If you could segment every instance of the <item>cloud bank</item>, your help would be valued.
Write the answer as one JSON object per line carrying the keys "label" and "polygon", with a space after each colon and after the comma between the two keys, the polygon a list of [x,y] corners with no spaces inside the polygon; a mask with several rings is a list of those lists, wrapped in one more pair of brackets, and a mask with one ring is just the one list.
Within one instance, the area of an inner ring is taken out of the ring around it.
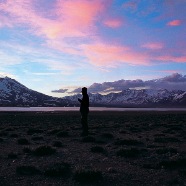
{"label": "cloud bank", "polygon": [[[173,73],[172,75],[164,77],[159,79],[155,79],[146,81],[140,80],[142,79],[132,80],[120,80],[112,82],[96,83],[95,83],[88,87],[88,92],[92,93],[96,93],[107,94],[113,92],[119,92],[126,89],[158,89],[177,90],[182,90],[186,91],[186,75],[182,75],[178,73]],[[81,87],[80,87],[78,88],[77,88],[73,91],[68,92],[68,89],[61,89],[53,91],[51,92],[60,93],[65,93],[76,94],[81,93]]]}

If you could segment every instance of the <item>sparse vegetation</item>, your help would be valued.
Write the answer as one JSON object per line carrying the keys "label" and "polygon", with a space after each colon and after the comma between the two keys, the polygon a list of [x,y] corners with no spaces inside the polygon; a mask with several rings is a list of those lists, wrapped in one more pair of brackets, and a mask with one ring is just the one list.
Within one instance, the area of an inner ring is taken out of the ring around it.
{"label": "sparse vegetation", "polygon": [[0,137],[3,137],[8,135],[8,132],[6,132],[2,131],[1,133],[0,131]]}
{"label": "sparse vegetation", "polygon": [[157,154],[161,154],[172,153],[177,153],[177,149],[173,148],[164,148],[162,149],[157,149],[156,152]]}
{"label": "sparse vegetation", "polygon": [[176,142],[180,142],[180,140],[174,137],[165,137],[163,138],[154,138],[154,142],[161,143],[167,143]]}
{"label": "sparse vegetation", "polygon": [[69,177],[71,174],[71,169],[69,164],[68,163],[60,162],[61,163],[56,163],[46,168],[45,172],[44,170],[44,175],[50,177]]}
{"label": "sparse vegetation", "polygon": [[41,133],[43,133],[43,130],[35,128],[30,128],[29,130],[28,128],[27,134],[30,135]]}
{"label": "sparse vegetation", "polygon": [[117,151],[117,155],[122,157],[129,158],[133,158],[139,156],[140,152],[141,151],[136,148],[131,148],[129,149],[121,149]]}
{"label": "sparse vegetation", "polygon": [[32,151],[30,148],[26,147],[24,149],[23,147],[23,152],[26,153],[31,153]]}
{"label": "sparse vegetation", "polygon": [[8,154],[8,159],[17,159],[17,157],[18,157],[16,153],[12,152]]}
{"label": "sparse vegetation", "polygon": [[25,138],[21,138],[17,140],[17,141],[19,145],[29,145],[30,144],[28,140]]}
{"label": "sparse vegetation", "polygon": [[101,135],[103,138],[112,139],[114,137],[113,134],[109,133],[104,133]]}
{"label": "sparse vegetation", "polygon": [[160,167],[167,169],[172,169],[185,168],[186,166],[186,159],[185,158],[182,158],[175,160],[161,161],[159,164]]}
{"label": "sparse vegetation", "polygon": [[91,147],[91,152],[96,153],[100,153],[105,154],[106,152],[106,151],[103,147],[99,146],[95,146]]}
{"label": "sparse vegetation", "polygon": [[89,170],[83,169],[81,170],[77,170],[74,175],[74,178],[77,182],[90,184],[93,183],[101,181],[103,178],[102,172],[101,171],[93,170]]}
{"label": "sparse vegetation", "polygon": [[40,170],[39,170],[34,166],[30,165],[32,166],[28,165],[28,166],[23,165],[25,166],[17,166],[16,171],[17,174],[31,176],[31,175],[35,175],[40,174]]}
{"label": "sparse vegetation", "polygon": [[54,147],[62,147],[63,146],[61,141],[54,141],[53,144]]}
{"label": "sparse vegetation", "polygon": [[69,137],[69,135],[68,131],[61,131],[57,133],[57,137]]}
{"label": "sparse vegetation", "polygon": [[33,141],[38,141],[43,140],[43,136],[35,136],[31,138]]}
{"label": "sparse vegetation", "polygon": [[9,137],[15,138],[19,137],[17,136],[19,135],[14,133],[9,135],[11,136]]}
{"label": "sparse vegetation", "polygon": [[115,144],[116,145],[123,145],[130,146],[140,145],[144,144],[140,141],[132,139],[120,139],[116,141]]}
{"label": "sparse vegetation", "polygon": [[[82,131],[79,112],[58,112],[34,113],[30,112],[17,114],[7,113],[0,113],[1,117],[0,124],[0,134],[3,134],[0,138],[0,162],[1,168],[0,185],[26,185],[30,184],[45,185],[97,185],[101,186],[126,185],[142,185],[146,186],[165,185],[184,185],[186,173],[185,157],[186,153],[185,147],[186,117],[186,113],[152,112],[125,112],[124,114],[120,112],[98,112],[90,112],[89,117],[89,132],[88,136],[81,136]],[[67,137],[57,137],[62,132],[67,132],[71,135]],[[138,129],[140,128],[140,132],[131,132],[131,127]],[[154,142],[155,138],[163,141],[165,139],[166,142]],[[171,128],[175,128],[175,134],[172,134]],[[169,133],[163,133],[163,130],[169,130]],[[116,124],[118,128],[113,128]]]}
{"label": "sparse vegetation", "polygon": [[50,135],[53,135],[58,133],[62,130],[60,129],[55,129],[48,131],[49,136]]}
{"label": "sparse vegetation", "polygon": [[89,136],[85,136],[87,137],[83,137],[82,142],[91,143],[91,142],[95,142],[96,141],[95,137]]}
{"label": "sparse vegetation", "polygon": [[54,154],[56,151],[57,150],[49,146],[41,146],[39,147],[34,150],[33,149],[33,154],[36,156],[46,156]]}

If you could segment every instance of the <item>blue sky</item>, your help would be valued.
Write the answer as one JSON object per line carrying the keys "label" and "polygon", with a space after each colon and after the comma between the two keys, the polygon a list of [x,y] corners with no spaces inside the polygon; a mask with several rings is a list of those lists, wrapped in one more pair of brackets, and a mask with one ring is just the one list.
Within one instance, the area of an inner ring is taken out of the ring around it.
{"label": "blue sky", "polygon": [[[7,76],[13,78],[22,83],[29,88],[49,95],[58,96],[64,96],[77,87],[89,86],[95,83],[112,82],[120,79],[131,80],[139,79],[146,80],[168,76],[174,73],[186,74],[186,1],[184,0],[110,0],[39,0],[0,0],[0,76]],[[66,93],[62,94],[50,92],[59,89],[69,89]]]}

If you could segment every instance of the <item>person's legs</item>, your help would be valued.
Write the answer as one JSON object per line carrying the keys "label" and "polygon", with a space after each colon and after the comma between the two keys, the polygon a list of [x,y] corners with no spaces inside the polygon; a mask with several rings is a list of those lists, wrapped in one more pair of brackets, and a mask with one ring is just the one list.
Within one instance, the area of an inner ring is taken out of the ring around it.
{"label": "person's legs", "polygon": [[83,134],[87,135],[88,133],[88,113],[84,113],[86,112],[82,113],[81,114],[81,121],[83,132]]}

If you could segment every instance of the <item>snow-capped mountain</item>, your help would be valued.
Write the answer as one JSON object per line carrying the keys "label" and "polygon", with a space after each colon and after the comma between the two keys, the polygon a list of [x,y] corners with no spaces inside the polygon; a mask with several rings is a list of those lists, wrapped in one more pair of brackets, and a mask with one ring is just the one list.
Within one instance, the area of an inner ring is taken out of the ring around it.
{"label": "snow-capped mountain", "polygon": [[[186,106],[186,92],[181,90],[169,91],[165,89],[155,90],[150,89],[136,90],[126,89],[119,93],[111,93],[106,95],[96,94],[89,94],[90,104],[94,106],[108,106],[129,107],[154,107],[154,106],[158,107],[170,106],[168,107],[175,106]],[[77,99],[79,97],[81,97],[80,93],[79,95],[77,95],[65,97],[65,99],[70,100],[74,105],[78,104]]]}
{"label": "snow-capped mountain", "polygon": [[15,80],[8,77],[4,77],[6,78],[0,78],[0,106],[63,106],[67,104],[66,101],[60,98],[55,98],[32,90],[26,87]]}
{"label": "snow-capped mountain", "polygon": [[[145,89],[139,90],[131,89],[127,89],[117,93],[112,93],[105,95],[98,94],[93,94],[89,93],[90,102],[90,106],[104,106],[113,107],[111,106],[118,107],[176,107],[182,107],[186,106],[186,91],[179,90],[169,91],[165,89],[153,90],[155,89]],[[46,95],[32,90],[26,87],[15,80],[7,77],[3,78],[0,78],[0,106],[79,106],[78,98],[80,98],[83,96],[81,94],[77,94],[72,96],[67,96],[63,98],[58,98]]]}

